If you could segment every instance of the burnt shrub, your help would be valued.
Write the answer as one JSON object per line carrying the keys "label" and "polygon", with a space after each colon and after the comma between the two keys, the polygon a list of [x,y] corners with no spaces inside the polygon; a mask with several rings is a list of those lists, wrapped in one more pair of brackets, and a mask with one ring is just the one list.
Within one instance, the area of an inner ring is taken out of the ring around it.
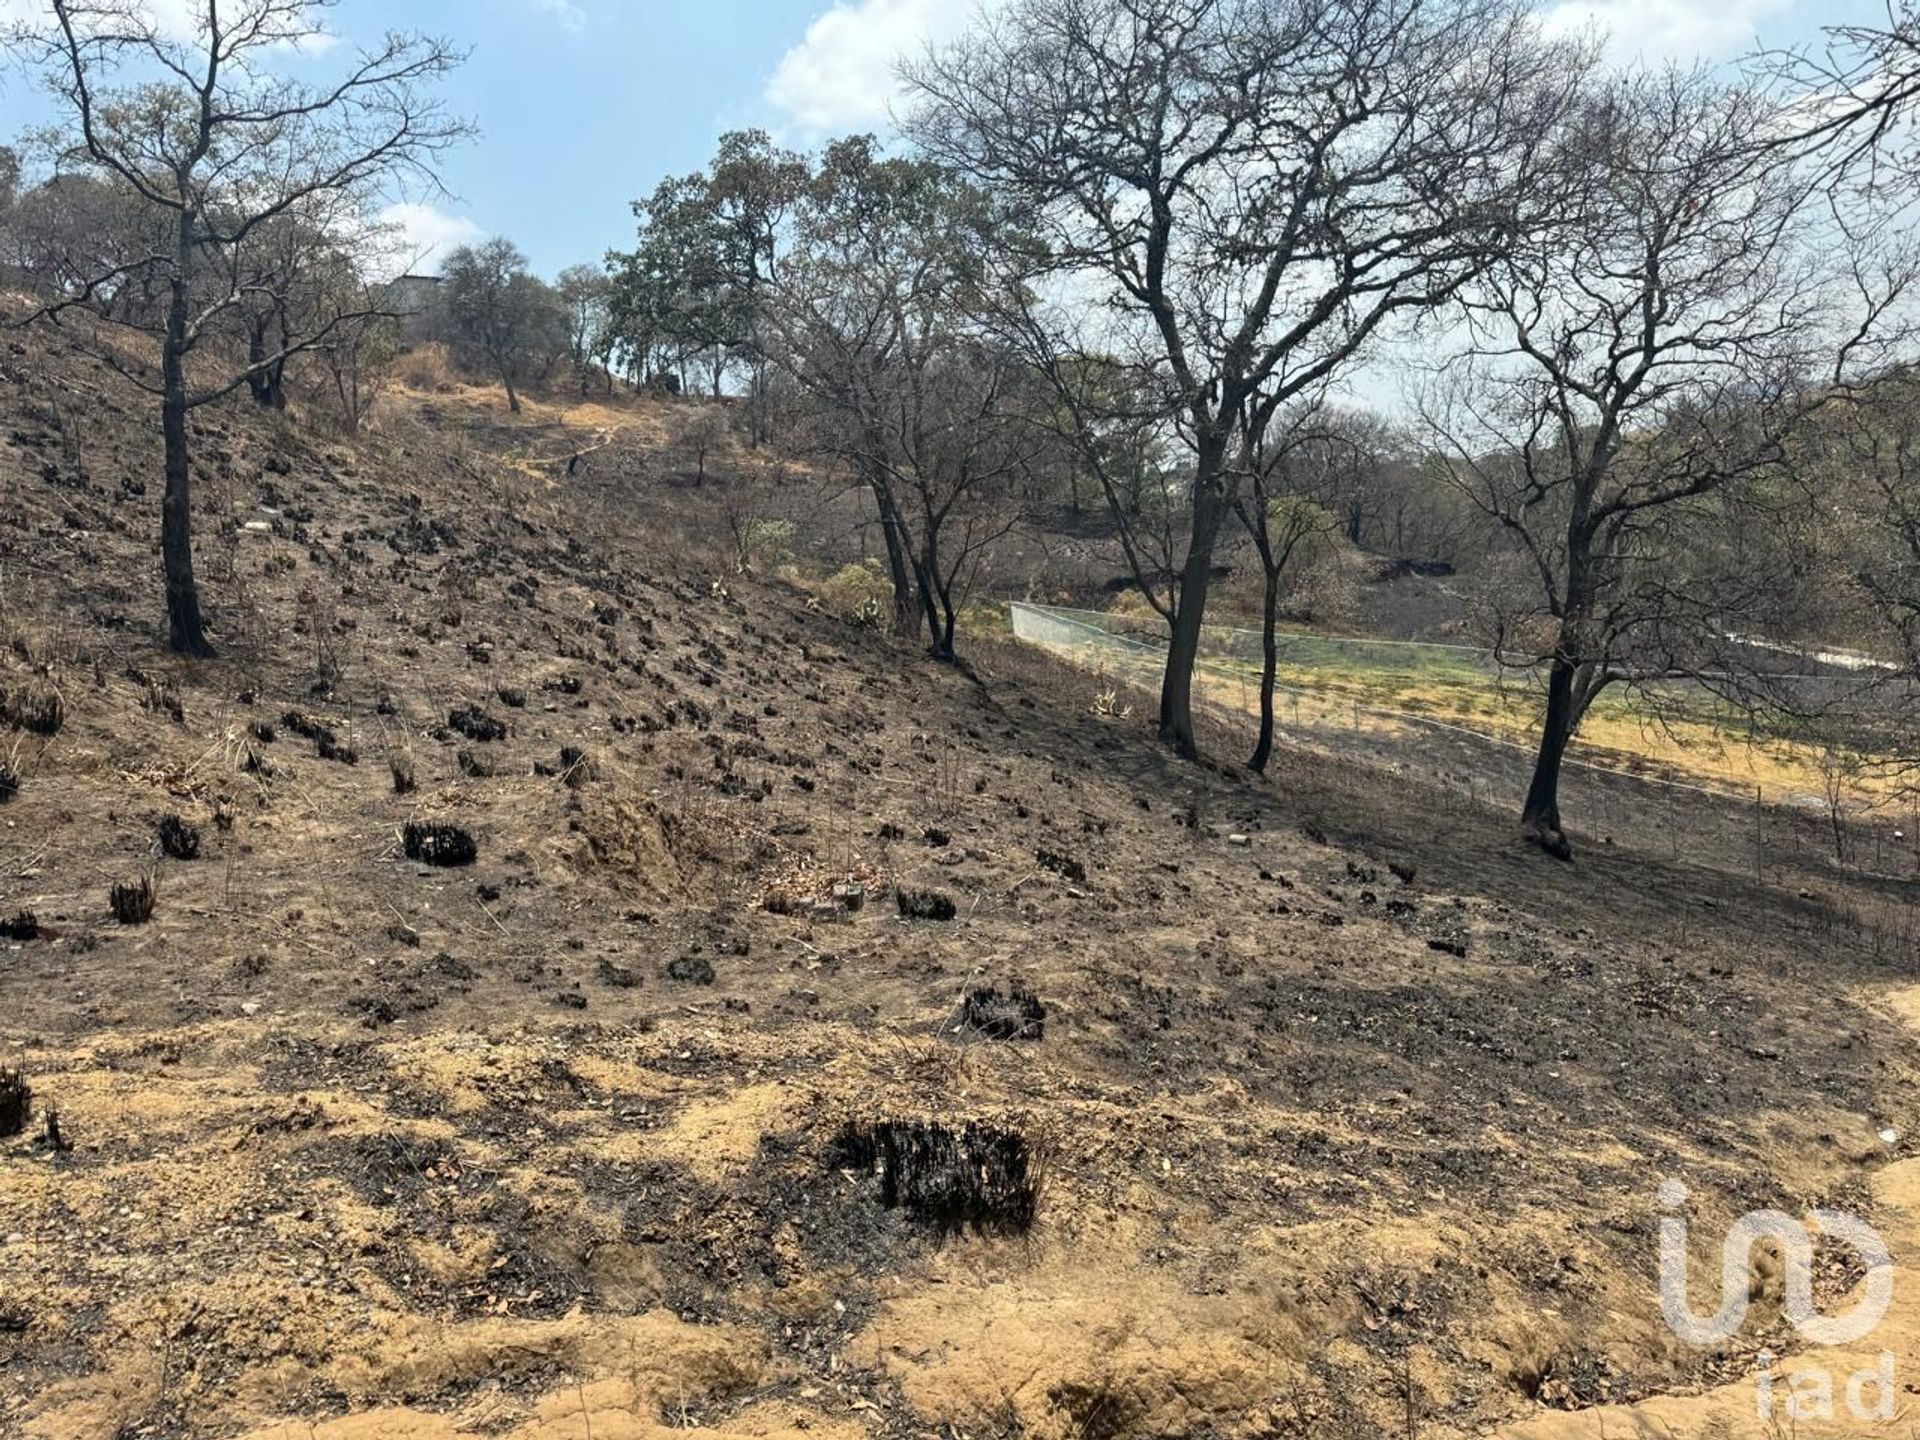
{"label": "burnt shrub", "polygon": [[1050,871],[1075,884],[1086,883],[1087,873],[1083,864],[1072,856],[1044,848],[1036,850],[1036,862],[1039,867]]}
{"label": "burnt shrub", "polygon": [[282,717],[282,724],[286,729],[314,742],[316,753],[320,758],[349,765],[357,765],[358,757],[356,750],[341,743],[336,733],[322,721],[298,711],[289,711]]}
{"label": "burnt shrub", "polygon": [[145,924],[150,920],[154,909],[156,895],[150,878],[143,877],[131,884],[115,883],[109,891],[110,907],[116,921],[123,925],[131,926]]}
{"label": "burnt shrub", "polygon": [[493,778],[497,773],[497,766],[494,761],[463,747],[457,753],[457,762],[462,772],[472,778]]}
{"label": "burnt shrub", "polygon": [[1019,1131],[972,1120],[957,1127],[938,1122],[915,1120],[848,1124],[839,1135],[834,1153],[837,1165],[877,1175],[883,1205],[902,1209],[946,1234],[969,1228],[985,1233],[1020,1234],[1031,1228],[1037,1210],[1041,1168],[1031,1145]]}
{"label": "burnt shrub", "polygon": [[168,857],[183,861],[190,861],[199,857],[201,846],[201,834],[197,827],[192,826],[177,815],[167,815],[157,827],[157,836],[162,852]]}
{"label": "burnt shrub", "polygon": [[32,1091],[21,1070],[0,1068],[0,1137],[10,1137],[20,1134],[25,1128],[30,1110]]}
{"label": "burnt shrub", "polygon": [[21,780],[17,771],[5,762],[0,762],[0,804],[8,803],[16,796],[20,788]]}
{"label": "burnt shrub", "polygon": [[59,732],[66,717],[65,701],[59,691],[50,686],[27,685],[0,692],[0,718],[13,727],[44,737],[51,737]]}
{"label": "burnt shrub", "polygon": [[30,910],[22,909],[11,918],[0,922],[0,938],[20,942],[32,941],[40,936],[40,927],[36,914]]}
{"label": "burnt shrub", "polygon": [[403,828],[403,847],[407,858],[432,866],[455,867],[473,864],[477,858],[477,845],[471,833],[462,827],[441,822],[408,822]]}
{"label": "burnt shrub", "polygon": [[175,723],[184,725],[184,703],[172,683],[155,679],[136,671],[129,671],[130,675],[136,677],[143,686],[141,700],[142,708],[151,713],[168,715]]}
{"label": "burnt shrub", "polygon": [[465,705],[449,712],[447,724],[449,728],[477,742],[490,742],[505,739],[509,731],[505,724],[477,706]]}
{"label": "burnt shrub", "polygon": [[957,911],[955,903],[950,896],[932,889],[901,888],[896,893],[896,901],[900,915],[905,918],[949,921],[955,918]]}
{"label": "burnt shrub", "polygon": [[717,976],[710,959],[696,955],[684,955],[671,960],[666,967],[666,976],[677,982],[701,985],[713,985]]}
{"label": "burnt shrub", "polygon": [[288,711],[282,718],[283,726],[294,733],[317,743],[323,739],[334,739],[334,732],[321,721],[316,718],[297,711]]}
{"label": "burnt shrub", "polygon": [[998,1040],[1038,1040],[1043,1039],[1047,1012],[1045,1004],[1025,986],[1013,985],[1006,996],[993,986],[975,988],[968,993],[963,1002],[962,1025],[987,1038]]}

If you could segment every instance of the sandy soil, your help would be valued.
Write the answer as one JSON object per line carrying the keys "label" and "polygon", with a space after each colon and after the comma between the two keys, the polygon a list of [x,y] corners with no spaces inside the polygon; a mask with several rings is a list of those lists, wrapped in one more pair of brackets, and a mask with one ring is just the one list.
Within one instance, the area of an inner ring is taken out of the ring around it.
{"label": "sandy soil", "polygon": [[[1843,1205],[1910,1245],[1918,1115],[1913,956],[1860,929],[1861,899],[1830,876],[1784,875],[1767,887],[1626,841],[1559,868],[1513,840],[1505,817],[1317,756],[1288,755],[1268,782],[1166,758],[1139,721],[1095,718],[1089,679],[1028,651],[978,646],[971,677],[821,611],[799,590],[732,574],[687,541],[704,501],[661,479],[654,426],[541,414],[524,445],[443,401],[398,406],[381,433],[350,445],[236,406],[202,414],[204,565],[222,659],[189,667],[154,644],[152,442],[110,376],[73,347],[0,354],[1,691],[62,696],[58,733],[0,730],[23,784],[0,817],[0,918],[33,916],[0,951],[0,1055],[19,1056],[35,1094],[32,1124],[0,1145],[0,1433],[42,1436],[865,1436],[1737,1435],[1755,1355],[1796,1349],[1763,1255],[1747,1328],[1711,1352],[1683,1347],[1658,1316],[1655,1189],[1683,1177],[1702,1237],[1749,1208]],[[859,1136],[916,1123],[1017,1143],[1037,1205],[1030,1223],[953,1227],[875,1172]],[[1045,1005],[1040,1037],[1002,1040],[966,1023],[968,992],[989,986]],[[462,826],[479,855],[452,869],[407,858],[406,824]],[[606,436],[581,474],[536,479],[512,455],[560,450]],[[116,924],[107,887],[154,875],[152,922]],[[196,859],[160,855],[156,826],[173,814],[200,831]],[[948,897],[952,919],[903,919],[896,891]],[[1835,1306],[1860,1278],[1836,1257],[1821,1268],[1821,1299]],[[1888,1333],[1912,1350],[1914,1287],[1904,1285]]]}

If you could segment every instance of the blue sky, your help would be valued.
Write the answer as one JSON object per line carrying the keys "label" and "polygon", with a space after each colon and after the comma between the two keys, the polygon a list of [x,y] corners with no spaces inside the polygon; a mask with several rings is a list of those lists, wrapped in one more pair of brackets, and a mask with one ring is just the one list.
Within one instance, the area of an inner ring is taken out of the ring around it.
{"label": "blue sky", "polygon": [[[443,169],[449,196],[425,197],[400,213],[418,247],[506,233],[548,276],[569,263],[594,260],[632,238],[629,204],[665,175],[697,168],[725,129],[759,124],[799,147],[854,129],[886,130],[895,56],[963,29],[974,0],[341,0],[326,21],[344,45],[396,26],[441,34],[471,48],[471,58],[447,88],[449,104],[481,125],[481,139],[449,157]],[[1724,60],[1754,45],[1805,45],[1823,24],[1884,18],[1883,5],[1862,0],[1565,0],[1547,11],[1555,26],[1601,25],[1613,35],[1616,52],[1662,58]],[[43,102],[15,76],[0,83],[0,138],[43,117]],[[344,59],[337,51],[289,61],[322,78]],[[42,9],[41,0],[0,0],[0,20]],[[147,0],[161,13],[190,10],[194,0]]]}

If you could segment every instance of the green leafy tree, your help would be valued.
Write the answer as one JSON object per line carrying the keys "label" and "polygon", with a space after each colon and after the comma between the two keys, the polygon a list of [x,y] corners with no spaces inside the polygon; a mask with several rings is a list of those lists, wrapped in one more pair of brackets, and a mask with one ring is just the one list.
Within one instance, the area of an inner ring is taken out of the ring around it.
{"label": "green leafy tree", "polygon": [[546,363],[565,347],[566,319],[559,296],[529,271],[525,257],[511,241],[498,236],[478,245],[456,249],[443,265],[446,310],[457,349],[487,365],[501,380],[513,414],[523,410],[517,382],[530,368]]}

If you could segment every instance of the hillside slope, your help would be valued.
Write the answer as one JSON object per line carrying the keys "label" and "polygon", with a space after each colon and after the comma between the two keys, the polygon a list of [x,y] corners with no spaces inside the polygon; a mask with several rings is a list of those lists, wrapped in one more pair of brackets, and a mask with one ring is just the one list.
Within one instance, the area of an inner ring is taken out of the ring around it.
{"label": "hillside slope", "polygon": [[[773,1436],[1446,1435],[1721,1381],[1792,1343],[1773,1284],[1737,1342],[1702,1355],[1665,1332],[1654,1286],[1655,1187],[1684,1177],[1704,1235],[1749,1207],[1839,1204],[1882,1220],[1868,1181],[1920,1125],[1909,955],[1878,956],[1849,924],[1847,895],[1752,888],[1622,847],[1562,870],[1511,839],[1505,821],[1363,771],[1295,757],[1266,782],[1169,760],[1140,721],[1091,714],[1092,681],[1034,655],[982,643],[969,676],[699,556],[641,424],[581,474],[520,462],[579,444],[560,417],[477,429],[459,407],[408,398],[376,437],[336,442],[241,404],[199,413],[201,561],[219,660],[186,665],[157,646],[156,449],[146,417],[75,339],[14,337],[0,348],[0,685],[21,717],[60,697],[58,731],[0,730],[22,782],[0,813],[1,1054],[22,1057],[36,1118],[0,1148],[0,1432],[48,1436]],[[478,851],[470,865],[427,864],[407,825],[458,826]],[[108,889],[155,876],[151,922],[116,924]],[[176,815],[200,840],[195,859],[160,854],[159,828]],[[1858,1278],[1829,1266],[1828,1299]]]}

